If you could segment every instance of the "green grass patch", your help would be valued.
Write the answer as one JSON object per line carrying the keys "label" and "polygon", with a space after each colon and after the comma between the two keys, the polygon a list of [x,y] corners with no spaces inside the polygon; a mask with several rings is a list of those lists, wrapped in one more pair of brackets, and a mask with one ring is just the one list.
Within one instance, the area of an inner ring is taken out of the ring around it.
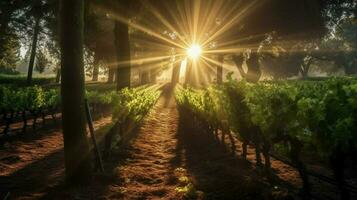
{"label": "green grass patch", "polygon": [[[25,75],[14,75],[0,74],[0,84],[14,85],[17,86],[26,86],[27,84],[27,76]],[[32,85],[43,85],[50,84],[55,82],[55,77],[51,76],[34,76],[32,80]]]}

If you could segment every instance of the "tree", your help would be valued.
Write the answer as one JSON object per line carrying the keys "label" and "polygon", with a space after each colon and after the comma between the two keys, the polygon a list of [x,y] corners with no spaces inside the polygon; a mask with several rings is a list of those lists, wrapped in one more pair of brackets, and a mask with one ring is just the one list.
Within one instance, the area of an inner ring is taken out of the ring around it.
{"label": "tree", "polygon": [[4,43],[0,45],[3,47],[1,48],[3,48],[1,53],[2,55],[0,59],[0,73],[10,74],[14,74],[18,73],[16,70],[16,66],[19,60],[19,52],[20,46],[18,38],[16,35],[9,35],[5,37],[7,38],[2,38]]}
{"label": "tree", "polygon": [[[326,34],[328,25],[332,19],[339,19],[343,16],[356,11],[352,9],[356,3],[352,0],[343,0],[335,1],[329,0],[325,1],[315,0],[295,0],[291,1],[277,0],[269,1],[268,0],[255,2],[249,1],[236,1],[236,9],[233,13],[241,14],[238,19],[234,21],[229,25],[222,23],[216,29],[221,31],[219,35],[211,39],[221,49],[227,49],[239,47],[241,49],[236,52],[231,52],[234,56],[238,68],[244,78],[249,73],[248,81],[256,81],[259,77],[261,73],[261,62],[262,56],[266,56],[265,52],[258,52],[263,41],[273,33],[274,39],[279,43],[286,43],[289,45],[284,45],[284,49],[278,59],[274,59],[274,62],[290,64],[295,65],[290,68],[294,73],[298,72],[301,63],[304,59],[303,53],[303,48],[294,53],[288,46],[294,46],[302,41],[314,40],[323,38]],[[230,21],[229,17],[224,13],[217,16],[220,21]],[[246,73],[241,66],[245,62],[248,69]],[[233,9],[234,1],[228,1],[230,5]],[[249,51],[248,55],[243,56],[245,51]],[[250,53],[259,53],[250,57]],[[271,72],[278,72],[278,69]],[[229,45],[225,44],[228,40]],[[235,40],[238,42],[230,42]],[[273,48],[268,51],[273,51]]]}
{"label": "tree", "polygon": [[275,79],[285,79],[289,77],[301,75],[303,78],[307,78],[309,70],[311,65],[314,60],[311,55],[316,53],[318,46],[320,40],[304,40],[294,41],[294,43],[281,41],[277,40],[274,35],[270,35],[261,45],[259,49],[260,58],[260,62],[265,73],[271,76]]}
{"label": "tree", "polygon": [[129,29],[128,25],[125,23],[116,20],[115,25],[114,32],[117,57],[118,62],[124,64],[118,64],[117,69],[116,75],[117,89],[118,91],[126,87],[130,87],[131,76],[130,51]]}
{"label": "tree", "polygon": [[32,81],[32,77],[35,60],[38,43],[39,34],[41,30],[41,20],[44,16],[47,11],[48,13],[49,5],[53,5],[51,4],[47,4],[41,0],[33,0],[29,10],[28,15],[29,15],[34,18],[33,33],[32,37],[31,52],[28,70],[27,80],[27,84],[30,85]]}
{"label": "tree", "polygon": [[224,56],[219,56],[218,59],[218,63],[219,61],[220,65],[217,65],[217,83],[222,83],[223,81],[223,68],[224,60]]}
{"label": "tree", "polygon": [[115,41],[114,42],[116,46],[116,53],[118,62],[116,75],[117,89],[118,91],[126,87],[130,87],[131,81],[131,58],[130,54],[131,54],[129,31],[129,21],[133,11],[136,10],[140,3],[135,0],[125,0],[120,2],[120,4],[116,5],[121,15],[123,15],[127,19],[124,21],[118,19],[115,21],[114,32]]}
{"label": "tree", "polygon": [[33,11],[36,13],[35,20],[34,30],[32,43],[31,48],[31,52],[29,64],[28,71],[27,80],[27,84],[30,85],[32,81],[32,76],[35,59],[37,46],[38,37],[40,29],[40,26],[41,14],[36,12],[40,12],[39,9],[40,8],[37,8],[36,11]]}
{"label": "tree", "polygon": [[178,83],[179,83],[180,74],[181,68],[181,62],[176,62],[178,63],[174,63],[173,66],[172,73],[171,82],[172,86],[174,86]]}
{"label": "tree", "polygon": [[[187,16],[203,15],[204,11],[198,13],[194,7],[199,8],[197,1],[191,1],[187,2],[179,1],[162,1],[154,0],[149,2],[159,11],[159,15],[163,16],[168,25],[167,28],[170,32],[172,28],[179,31],[190,30],[188,33],[177,34],[179,39],[183,38],[189,44],[198,40],[203,43],[206,47],[212,44],[218,49],[239,49],[234,52],[225,52],[215,53],[225,55],[232,54],[235,59],[238,69],[248,81],[255,81],[259,80],[262,73],[261,66],[261,55],[258,51],[261,44],[270,33],[276,33],[276,39],[282,41],[297,41],[301,39],[319,38],[323,36],[326,31],[323,11],[326,7],[326,2],[318,0],[295,0],[291,1],[281,0],[273,0],[251,1],[244,0],[236,1],[231,0],[221,1],[207,0],[207,4],[212,5],[217,9],[210,11],[212,15],[217,19],[206,21],[204,17],[200,16],[198,24],[198,36],[195,35],[192,26],[197,22],[186,22],[187,18],[182,17],[182,12],[187,12]],[[246,64],[248,70],[243,70],[242,64]],[[185,9],[187,6],[194,9]],[[223,10],[227,10],[227,12],[219,12]]]}
{"label": "tree", "polygon": [[[282,65],[276,69],[269,68],[274,76],[281,77],[283,73],[293,71],[294,73],[298,72],[298,67],[302,61],[301,55],[293,53],[290,49],[293,50],[292,46],[300,40],[306,40],[312,38],[317,38],[322,37],[325,31],[324,22],[322,18],[321,13],[324,7],[319,1],[315,0],[312,1],[302,0],[289,1],[279,0],[273,1],[262,1],[261,4],[253,8],[251,12],[244,16],[240,23],[236,27],[237,31],[228,33],[226,37],[237,35],[241,38],[247,38],[235,45],[244,46],[251,51],[248,55],[249,59],[246,63],[250,76],[241,75],[249,81],[258,81],[261,75],[261,62],[262,56],[265,57],[265,61],[272,61],[275,66]],[[275,43],[289,43],[281,49],[275,49],[276,45],[270,45],[270,50],[265,44],[265,50],[261,52],[261,47],[269,37],[273,37]],[[277,57],[271,54],[274,50],[278,52],[279,56]],[[286,70],[289,65],[294,65],[296,66]],[[237,66],[242,64],[242,62],[236,62]],[[249,54],[253,54],[251,57]]]}
{"label": "tree", "polygon": [[[56,77],[55,82],[58,83],[60,82],[61,76],[60,57],[60,53],[58,37],[57,33],[56,32],[56,37],[50,36],[53,40],[49,41],[47,41],[46,46],[46,47],[50,56],[50,60],[49,62],[54,66],[53,71],[56,75]],[[56,23],[57,25],[59,24],[57,23]]]}
{"label": "tree", "polygon": [[35,70],[40,73],[43,73],[45,70],[47,66],[48,68],[49,62],[49,61],[46,56],[43,52],[44,51],[39,51],[36,56],[36,61]]}
{"label": "tree", "polygon": [[93,78],[93,69],[95,65],[95,53],[90,50],[91,49],[85,48],[84,49],[84,61],[85,75],[90,77],[91,75]]}
{"label": "tree", "polygon": [[86,125],[84,101],[85,95],[83,53],[83,0],[60,0],[60,35],[61,41],[60,45],[61,49],[61,65],[62,81],[61,85],[63,129],[66,176],[67,183],[72,184],[79,184],[87,182],[91,177],[91,172],[90,151],[88,141],[86,135]]}
{"label": "tree", "polygon": [[29,2],[30,1],[20,0],[15,1],[11,0],[13,1],[0,1],[0,60],[1,60],[6,57],[5,52],[7,48],[8,42],[7,40],[12,39],[14,35],[16,22],[18,21],[17,19],[18,15],[16,15],[16,12],[28,6]]}
{"label": "tree", "polygon": [[335,28],[331,29],[328,35],[324,38],[317,44],[315,44],[315,48],[309,50],[307,56],[304,61],[304,68],[309,68],[308,66],[313,62],[318,62],[325,61],[330,62],[334,64],[336,68],[342,68],[347,76],[348,75],[357,74],[357,66],[356,68],[357,60],[357,47],[356,45],[357,37],[356,33],[357,29],[357,25],[356,16],[353,16],[339,20],[338,24],[334,25]]}
{"label": "tree", "polygon": [[97,58],[95,53],[94,58],[93,68],[92,75],[92,81],[98,81],[99,73],[100,64],[99,61],[98,56]]}
{"label": "tree", "polygon": [[111,14],[114,10],[111,12],[101,9],[105,7],[113,8],[107,5],[112,1],[96,1],[92,0],[90,1],[86,1],[85,12],[85,45],[88,49],[94,53],[94,64],[91,72],[93,81],[97,80],[99,73],[99,69],[100,65],[106,66],[108,74],[107,83],[113,83],[114,81],[116,68],[114,65],[117,61],[116,49],[114,33],[114,19],[112,19]]}
{"label": "tree", "polygon": [[[106,31],[103,27],[108,26],[103,22],[106,17],[100,15],[96,12],[95,8],[90,1],[85,1],[85,27],[84,31],[85,37],[85,45],[89,50],[89,51],[93,52],[93,65],[87,69],[87,74],[90,69],[89,73],[92,77],[92,81],[98,81],[99,71],[99,62],[104,62],[110,53],[109,53],[108,49],[114,49],[109,47],[111,45],[105,42],[113,37],[108,37]],[[108,82],[113,81],[112,77]]]}
{"label": "tree", "polygon": [[342,67],[347,75],[357,74],[357,66],[356,68],[357,60],[357,33],[356,35],[357,27],[357,17],[353,17],[342,20],[337,26],[339,27],[333,37],[328,39],[322,43],[321,48],[322,52],[327,52],[317,57],[325,60],[329,60],[334,62],[338,67]]}
{"label": "tree", "polygon": [[311,65],[312,64],[314,59],[310,56],[306,56],[303,61],[303,62],[300,67],[300,70],[299,70],[303,79],[309,78],[308,77],[308,75]]}
{"label": "tree", "polygon": [[[235,63],[241,76],[248,81],[252,82],[256,82],[259,81],[260,78],[262,73],[260,68],[259,57],[258,53],[256,52],[251,52],[248,54],[233,55],[233,60]],[[242,66],[244,61],[245,59],[245,62],[248,67],[247,72],[245,72]]]}
{"label": "tree", "polygon": [[16,1],[0,1],[0,69],[1,73],[11,73],[9,74],[18,73],[15,69],[16,65],[18,61],[20,45],[19,40],[20,39],[17,28],[18,22],[19,11],[28,6],[29,1],[20,0]]}
{"label": "tree", "polygon": [[52,37],[54,40],[52,40],[47,42],[46,47],[50,56],[51,59],[50,60],[51,63],[54,67],[53,71],[56,75],[56,77],[55,82],[58,83],[60,82],[61,76],[60,58],[60,54],[59,43],[57,33],[56,34],[56,39],[54,39],[53,35]]}
{"label": "tree", "polygon": [[45,48],[48,52],[49,56],[48,57],[50,63],[53,67],[53,71],[56,75],[55,83],[59,83],[61,78],[60,55],[61,57],[59,39],[60,35],[59,30],[59,18],[58,20],[59,12],[59,0],[51,0],[46,2],[46,13],[44,13],[43,18],[43,29],[46,30],[45,45],[41,48]]}
{"label": "tree", "polygon": [[[131,16],[133,16],[132,12],[139,6],[139,2],[135,0],[127,0],[119,1],[108,0],[104,1],[90,1],[98,7],[106,9],[105,15],[110,17],[114,22],[113,32],[115,49],[116,55],[116,73],[117,89],[119,90],[126,87],[130,87],[131,68],[130,63],[130,51],[129,28],[129,23]],[[108,82],[112,81],[114,74],[114,72],[110,66],[109,71],[109,78]]]}

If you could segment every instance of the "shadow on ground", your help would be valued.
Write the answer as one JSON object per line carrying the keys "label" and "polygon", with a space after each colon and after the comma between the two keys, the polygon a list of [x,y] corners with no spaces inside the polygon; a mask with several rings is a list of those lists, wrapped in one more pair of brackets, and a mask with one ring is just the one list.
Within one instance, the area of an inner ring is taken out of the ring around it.
{"label": "shadow on ground", "polygon": [[[120,147],[105,161],[105,173],[94,174],[93,180],[89,185],[75,188],[63,185],[63,167],[61,163],[63,159],[62,151],[55,152],[15,173],[5,179],[1,184],[6,184],[6,180],[17,181],[27,176],[27,181],[18,186],[19,192],[28,194],[29,199],[155,199],[222,199],[226,200],[235,199],[253,200],[266,199],[292,199],[286,191],[270,183],[252,164],[239,158],[239,156],[233,156],[226,146],[216,141],[214,137],[206,134],[201,130],[196,130],[188,126],[184,119],[177,112],[172,88],[165,87],[162,98],[150,119],[145,125],[142,132],[134,131],[131,142]],[[188,181],[184,180],[185,184],[192,183],[196,195],[186,196],[178,193],[177,189],[184,186],[177,171],[181,169],[185,171],[184,176],[188,177]],[[31,184],[31,179],[41,185]],[[157,178],[155,180],[149,179],[153,177]],[[41,177],[36,180],[36,176]]]}
{"label": "shadow on ground", "polygon": [[227,146],[220,143],[213,137],[201,130],[196,130],[187,125],[188,119],[184,119],[181,115],[177,135],[178,143],[176,149],[175,156],[171,161],[173,168],[182,167],[186,169],[191,178],[196,190],[203,192],[204,199],[220,199],[224,200],[235,199],[291,199],[286,192],[271,185],[262,174],[257,170],[247,161],[243,160],[229,152]]}

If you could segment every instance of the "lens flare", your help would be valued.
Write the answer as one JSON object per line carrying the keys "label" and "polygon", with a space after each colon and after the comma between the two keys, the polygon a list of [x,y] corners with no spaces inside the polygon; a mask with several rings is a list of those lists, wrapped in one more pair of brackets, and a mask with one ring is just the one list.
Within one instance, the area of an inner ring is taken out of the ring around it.
{"label": "lens flare", "polygon": [[202,53],[202,47],[201,49],[200,45],[194,44],[192,46],[187,49],[187,56],[191,58],[192,59],[196,59],[200,57]]}

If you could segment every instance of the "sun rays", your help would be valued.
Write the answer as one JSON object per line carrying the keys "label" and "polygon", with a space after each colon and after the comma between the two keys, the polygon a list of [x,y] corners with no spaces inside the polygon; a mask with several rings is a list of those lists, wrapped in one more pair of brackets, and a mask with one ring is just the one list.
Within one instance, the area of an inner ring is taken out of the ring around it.
{"label": "sun rays", "polygon": [[[203,78],[203,81],[211,81],[206,76],[195,74],[205,71],[210,71],[214,73],[218,66],[229,69],[235,68],[227,63],[223,65],[221,57],[227,55],[241,54],[245,52],[249,49],[252,51],[263,51],[267,53],[273,53],[269,49],[260,49],[260,42],[248,43],[256,38],[259,39],[266,37],[266,33],[247,36],[240,36],[236,34],[239,23],[252,12],[265,2],[255,0],[243,6],[242,1],[231,1],[227,2],[211,0],[198,0],[192,1],[184,0],[182,1],[176,1],[162,5],[165,9],[160,8],[148,1],[141,1],[143,9],[142,13],[142,17],[136,17],[133,21],[129,16],[125,16],[111,8],[95,5],[98,12],[105,16],[109,16],[110,20],[114,20],[128,24],[132,32],[130,41],[141,47],[131,51],[137,51],[131,60],[114,62],[109,64],[109,67],[117,67],[124,66],[129,64],[135,68],[140,68],[141,71],[151,70],[154,68],[161,68],[168,69],[176,63],[184,63],[185,71],[189,70],[195,79]],[[287,41],[286,44],[292,46],[292,42]],[[295,51],[303,51],[303,49],[296,48]],[[166,13],[161,13],[165,10]]]}
{"label": "sun rays", "polygon": [[188,57],[192,59],[196,60],[201,56],[202,52],[202,47],[198,44],[192,44],[186,51]]}

